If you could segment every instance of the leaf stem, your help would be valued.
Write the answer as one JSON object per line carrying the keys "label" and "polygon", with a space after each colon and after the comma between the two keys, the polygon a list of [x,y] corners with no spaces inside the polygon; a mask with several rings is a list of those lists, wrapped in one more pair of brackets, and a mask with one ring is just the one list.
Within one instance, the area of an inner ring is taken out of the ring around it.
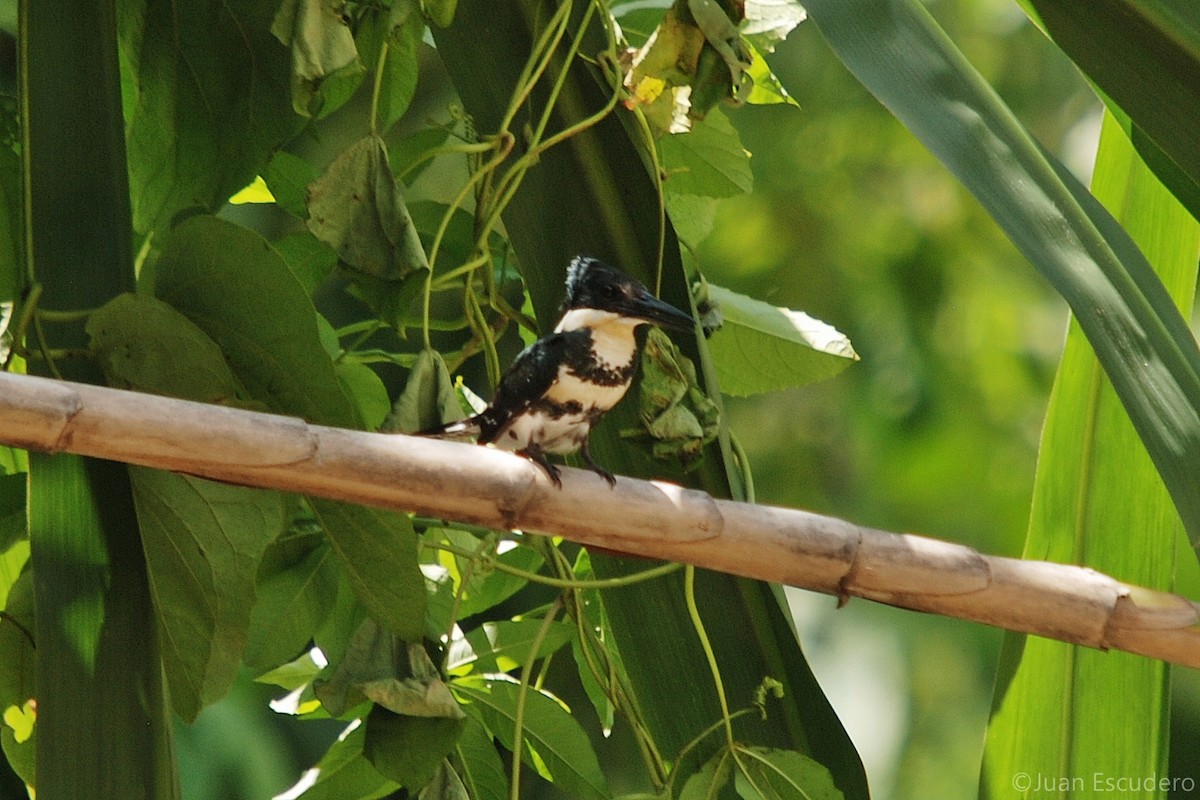
{"label": "leaf stem", "polygon": [[512,766],[512,778],[510,788],[510,800],[519,800],[521,753],[523,747],[524,719],[529,688],[529,679],[541,647],[550,627],[562,606],[561,598],[557,598],[545,616],[531,643],[528,657],[522,669],[514,718]]}
{"label": "leaf stem", "polygon": [[375,74],[373,78],[373,83],[369,116],[370,134],[379,136],[378,123],[379,102],[382,89],[382,78],[387,57],[389,53],[390,45],[389,39],[385,37],[380,47],[379,56],[376,63]]}
{"label": "leaf stem", "polygon": [[708,636],[699,613],[695,598],[695,566],[688,564],[685,568],[685,599],[688,611],[708,662],[721,708],[727,743],[732,748],[735,743],[728,704],[718,664]]}
{"label": "leaf stem", "polygon": [[[494,562],[493,566],[496,570],[542,585],[563,589],[583,590],[592,589],[611,589],[624,587],[663,576],[681,569],[683,565],[673,562],[632,574],[613,578],[590,580],[584,580],[557,578],[523,570],[500,562]],[[478,556],[465,549],[441,542],[422,542],[422,547],[447,552],[465,558],[477,558]]]}

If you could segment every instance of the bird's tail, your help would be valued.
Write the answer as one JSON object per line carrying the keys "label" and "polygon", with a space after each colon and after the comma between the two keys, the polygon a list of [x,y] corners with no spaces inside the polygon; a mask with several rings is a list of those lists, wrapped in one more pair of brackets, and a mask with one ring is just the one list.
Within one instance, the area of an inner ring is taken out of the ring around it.
{"label": "bird's tail", "polygon": [[480,419],[478,415],[416,432],[412,435],[448,439],[464,439],[477,438],[480,434]]}

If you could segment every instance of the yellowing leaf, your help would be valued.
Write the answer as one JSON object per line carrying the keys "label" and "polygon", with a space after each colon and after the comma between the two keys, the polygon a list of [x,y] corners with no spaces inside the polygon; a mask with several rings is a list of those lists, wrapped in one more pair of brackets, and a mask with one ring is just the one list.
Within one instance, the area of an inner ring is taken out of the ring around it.
{"label": "yellowing leaf", "polygon": [[36,700],[31,698],[21,707],[14,705],[10,706],[4,711],[3,720],[13,730],[15,741],[19,744],[23,743],[31,737],[36,719]]}
{"label": "yellowing leaf", "polygon": [[263,204],[274,203],[275,199],[263,178],[257,175],[253,182],[239,191],[229,198],[229,203],[233,205],[250,204]]}

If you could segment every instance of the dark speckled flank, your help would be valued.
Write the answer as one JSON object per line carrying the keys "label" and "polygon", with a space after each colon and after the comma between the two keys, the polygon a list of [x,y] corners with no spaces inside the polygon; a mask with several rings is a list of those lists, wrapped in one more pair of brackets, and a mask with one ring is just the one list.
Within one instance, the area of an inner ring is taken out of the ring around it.
{"label": "dark speckled flank", "polygon": [[568,415],[578,415],[583,413],[582,403],[574,400],[561,403],[552,400],[546,397],[542,397],[530,404],[530,410],[543,412],[551,419],[556,420]]}
{"label": "dark speckled flank", "polygon": [[581,329],[560,334],[566,341],[564,352],[564,362],[569,372],[583,381],[602,386],[618,386],[628,384],[632,378],[636,367],[635,350],[631,349],[629,363],[618,367],[609,367],[601,363],[597,363],[593,351],[593,338],[590,330]]}

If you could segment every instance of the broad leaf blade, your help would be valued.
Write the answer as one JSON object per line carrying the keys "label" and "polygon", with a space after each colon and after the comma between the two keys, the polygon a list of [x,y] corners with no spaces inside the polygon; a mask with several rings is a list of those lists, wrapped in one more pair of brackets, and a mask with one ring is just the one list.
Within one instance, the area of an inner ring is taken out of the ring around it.
{"label": "broad leaf blade", "polygon": [[[1135,584],[1169,590],[1173,576],[1175,545],[1183,531],[1160,478],[1077,324],[1072,326],[1050,404],[1039,458],[1033,509],[1025,551],[1028,558],[1085,564]],[[981,782],[984,795],[1008,797],[1018,776],[1085,776],[1092,790],[1092,776],[1165,774],[1168,688],[1165,664],[1121,653],[1100,653],[1049,640],[1008,633],[1004,645]],[[1179,305],[1190,309],[1195,289],[1200,227],[1137,157],[1111,116],[1106,121],[1095,173],[1095,190],[1147,251]],[[1068,781],[1038,796],[1084,796]],[[1143,786],[1137,796],[1162,797],[1156,786]]]}
{"label": "broad leaf blade", "polygon": [[804,313],[779,307],[709,284],[708,291],[723,319],[722,327],[710,337],[709,347],[723,391],[732,395],[743,396],[803,385],[832,377],[858,358],[848,339],[831,326]]}
{"label": "broad leaf blade", "polygon": [[[564,793],[582,800],[602,800],[610,796],[604,776],[589,739],[573,716],[554,700],[530,686],[525,695],[523,759]],[[514,746],[513,732],[516,721],[520,687],[510,682],[469,677],[453,681],[453,689],[464,701],[464,711],[490,731],[501,743],[510,748]]]}
{"label": "broad leaf blade", "polygon": [[223,697],[235,680],[246,644],[255,594],[255,576],[265,547],[284,529],[286,502],[280,493],[236,487],[197,478],[132,466],[131,479],[163,647],[164,668],[174,709],[185,721],[193,721],[202,708]]}
{"label": "broad leaf blade", "polygon": [[[37,795],[45,800],[74,797],[177,797],[178,789],[154,618],[127,472],[123,465],[62,454],[29,456],[29,527],[37,623]],[[44,286],[43,308],[92,309],[133,288],[130,214],[113,3],[106,0],[83,0],[75,3],[26,3],[21,5],[23,125],[26,256],[34,256],[35,279]],[[82,325],[65,323],[45,332],[47,348],[81,349],[87,346]],[[101,384],[101,373],[87,359],[69,359],[59,366],[64,378]],[[43,361],[30,367],[43,376],[51,372]]]}
{"label": "broad leaf blade", "polygon": [[[181,311],[215,340],[239,379],[253,397],[279,412],[294,414],[322,424],[355,428],[364,427],[359,411],[345,391],[332,362],[321,343],[319,319],[308,295],[278,254],[257,234],[217,218],[194,217],[173,230],[156,266],[153,283],[156,295]],[[410,521],[401,514],[315,499],[312,505],[366,610],[388,627],[410,641],[420,637],[424,612],[424,586],[417,564],[417,542]]]}
{"label": "broad leaf blade", "polygon": [[957,51],[921,5],[912,0],[816,0],[807,4],[810,14],[842,61],[975,195],[1020,250],[1069,302],[1164,480],[1194,543],[1200,546],[1200,483],[1194,479],[1200,460],[1200,355],[1190,331],[1143,257],[1106,213],[1076,196],[1071,183],[1045,156],[992,90]]}
{"label": "broad leaf blade", "polygon": [[740,768],[735,771],[734,782],[738,795],[746,800],[840,800],[843,796],[834,785],[829,771],[811,759],[797,752],[758,747],[740,749],[739,754]]}
{"label": "broad leaf blade", "polygon": [[1051,37],[1104,93],[1107,100],[1129,116],[1131,122],[1124,127],[1157,175],[1195,215],[1200,213],[1200,153],[1195,136],[1195,120],[1200,117],[1200,6],[1190,0],[1028,0]]}

